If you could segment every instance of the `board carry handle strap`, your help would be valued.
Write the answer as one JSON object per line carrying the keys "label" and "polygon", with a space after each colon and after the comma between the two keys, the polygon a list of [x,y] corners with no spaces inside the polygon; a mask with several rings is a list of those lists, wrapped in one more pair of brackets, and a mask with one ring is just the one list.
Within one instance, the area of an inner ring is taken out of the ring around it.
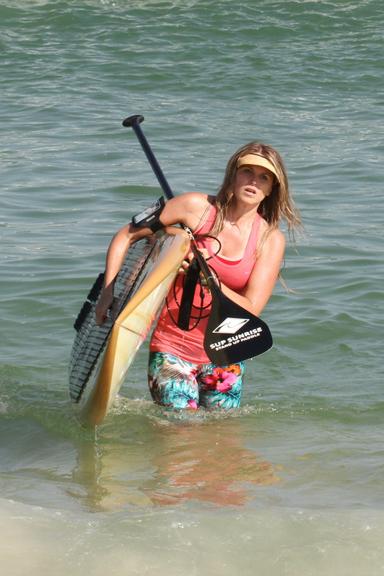
{"label": "board carry handle strap", "polygon": [[[187,226],[180,224],[190,237],[192,251],[199,265],[212,296],[212,305],[204,340],[204,348],[211,362],[221,366],[239,362],[259,355],[271,348],[273,342],[271,333],[265,322],[240,306],[224,294],[219,287],[213,274],[198,247],[191,230]],[[171,199],[175,197],[151,148],[140,126],[144,119],[143,115],[133,115],[125,119],[122,124],[133,129],[139,141],[166,198]]]}

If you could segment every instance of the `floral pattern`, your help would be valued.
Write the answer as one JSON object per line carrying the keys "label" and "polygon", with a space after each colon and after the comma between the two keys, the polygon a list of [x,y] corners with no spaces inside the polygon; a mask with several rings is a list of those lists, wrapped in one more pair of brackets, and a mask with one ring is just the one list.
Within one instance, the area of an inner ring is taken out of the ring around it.
{"label": "floral pattern", "polygon": [[210,364],[199,365],[181,359],[170,354],[158,352],[150,352],[148,377],[150,391],[154,401],[164,406],[180,409],[189,409],[196,410],[201,406],[211,409],[221,408],[226,410],[239,407],[241,397],[242,383],[244,372],[244,363],[234,364],[225,367],[221,367]]}

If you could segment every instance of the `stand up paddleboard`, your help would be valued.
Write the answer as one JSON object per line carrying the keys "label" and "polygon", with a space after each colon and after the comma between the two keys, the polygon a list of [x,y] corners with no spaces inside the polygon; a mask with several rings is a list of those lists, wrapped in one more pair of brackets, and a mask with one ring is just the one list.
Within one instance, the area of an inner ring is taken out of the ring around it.
{"label": "stand up paddleboard", "polygon": [[88,296],[75,323],[76,335],[71,353],[69,386],[71,400],[76,406],[79,419],[85,424],[92,425],[100,424],[108,412],[122,384],[129,367],[142,343],[146,338],[183,260],[189,249],[189,238],[186,232],[177,228],[168,228],[166,233],[141,239],[130,248],[123,265],[115,280],[114,291],[114,302],[110,317],[99,327],[95,320],[95,309],[103,283],[103,273],[98,277]]}

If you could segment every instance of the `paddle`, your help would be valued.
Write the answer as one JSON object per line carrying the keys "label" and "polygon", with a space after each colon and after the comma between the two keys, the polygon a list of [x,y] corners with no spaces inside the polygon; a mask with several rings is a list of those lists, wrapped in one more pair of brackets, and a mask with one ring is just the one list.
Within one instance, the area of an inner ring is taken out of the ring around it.
{"label": "paddle", "polygon": [[[189,228],[182,224],[182,226],[190,236],[192,252],[198,263],[212,296],[212,304],[204,340],[204,348],[207,355],[213,363],[222,366],[241,361],[257,356],[271,348],[272,344],[272,337],[268,327],[262,320],[243,308],[223,294],[218,285]],[[123,120],[123,126],[132,128],[135,133],[167,199],[173,199],[174,195],[140,126],[144,119],[142,115],[133,115]]]}

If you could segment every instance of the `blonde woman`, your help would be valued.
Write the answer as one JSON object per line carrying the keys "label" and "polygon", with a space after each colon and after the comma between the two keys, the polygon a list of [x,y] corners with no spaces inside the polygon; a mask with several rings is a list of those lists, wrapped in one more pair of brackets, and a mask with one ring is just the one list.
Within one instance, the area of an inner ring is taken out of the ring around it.
{"label": "blonde woman", "polygon": [[[285,236],[279,228],[280,221],[285,220],[290,230],[300,226],[300,218],[290,196],[286,171],[279,153],[268,145],[252,142],[241,148],[229,159],[222,186],[215,197],[200,193],[187,193],[168,200],[161,213],[155,229],[180,223],[191,229],[218,280],[225,295],[256,316],[260,315],[269,300],[278,277],[285,251]],[[186,276],[192,255],[186,262],[168,296],[151,339],[148,376],[150,392],[155,402],[164,406],[180,409],[197,409],[201,406],[210,409],[229,409],[239,407],[245,366],[243,362],[226,366],[212,365],[204,350],[203,342],[209,314],[210,296],[207,288],[202,286],[195,292],[189,330],[181,329],[177,321]],[[115,235],[108,249],[104,286],[96,311],[97,321],[102,324],[113,298],[113,282],[129,246],[141,237],[154,233],[150,228],[136,228],[129,223]]]}

